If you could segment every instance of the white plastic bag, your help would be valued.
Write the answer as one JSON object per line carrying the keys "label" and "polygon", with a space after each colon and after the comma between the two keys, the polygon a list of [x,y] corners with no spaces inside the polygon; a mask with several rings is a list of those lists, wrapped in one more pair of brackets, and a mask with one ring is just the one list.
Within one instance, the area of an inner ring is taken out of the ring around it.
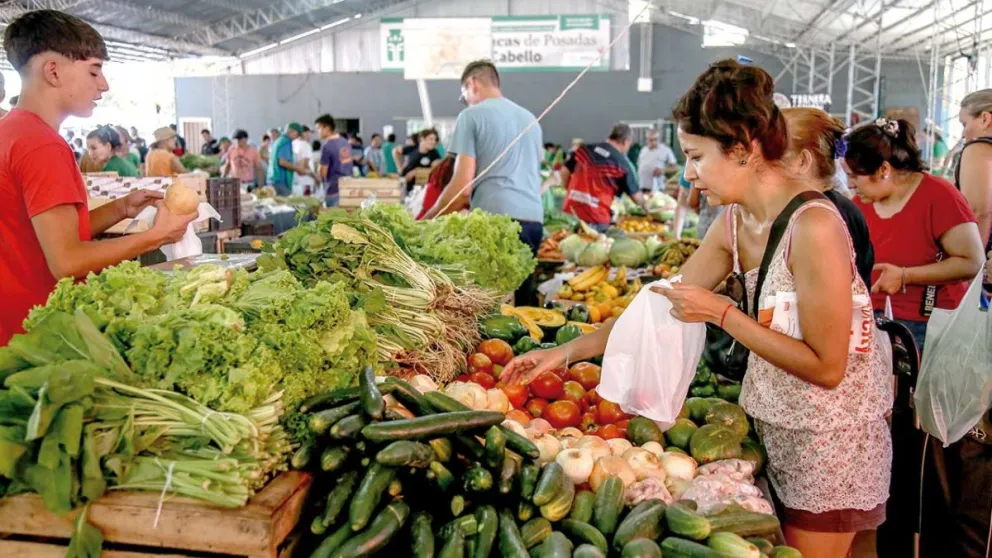
{"label": "white plastic bag", "polygon": [[[197,235],[193,224],[212,218],[222,222],[221,217],[209,203],[201,202],[198,207],[198,215],[188,226],[187,230],[182,239],[177,243],[160,247],[166,258],[166,261],[199,255],[203,253],[202,241]],[[137,215],[127,230],[131,229],[137,222],[143,222],[150,228],[154,222],[157,209],[153,206],[148,206]]]}
{"label": "white plastic bag", "polygon": [[614,325],[604,356],[600,387],[596,391],[605,399],[618,403],[624,412],[647,417],[657,422],[663,429],[671,426],[675,421],[688,392],[704,347],[706,329],[703,323],[687,324],[676,320],[670,313],[672,306],[667,298],[649,290],[654,286],[670,287],[670,282],[662,280],[644,286]]}
{"label": "white plastic bag", "polygon": [[914,399],[923,429],[943,442],[946,446],[959,440],[980,421],[992,404],[992,318],[989,313],[981,311],[979,303],[982,285],[980,276],[972,284],[959,307],[953,311],[934,309],[929,321],[924,354]]}

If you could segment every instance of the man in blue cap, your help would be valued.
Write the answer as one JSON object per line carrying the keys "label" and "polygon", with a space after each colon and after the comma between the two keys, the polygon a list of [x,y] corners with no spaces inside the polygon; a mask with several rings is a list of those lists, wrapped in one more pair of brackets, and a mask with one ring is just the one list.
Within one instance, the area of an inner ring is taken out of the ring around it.
{"label": "man in blue cap", "polygon": [[268,183],[272,185],[279,196],[291,196],[294,174],[298,170],[294,162],[292,146],[292,141],[302,135],[302,125],[296,122],[292,122],[287,125],[285,133],[279,136],[270,151],[268,174]]}

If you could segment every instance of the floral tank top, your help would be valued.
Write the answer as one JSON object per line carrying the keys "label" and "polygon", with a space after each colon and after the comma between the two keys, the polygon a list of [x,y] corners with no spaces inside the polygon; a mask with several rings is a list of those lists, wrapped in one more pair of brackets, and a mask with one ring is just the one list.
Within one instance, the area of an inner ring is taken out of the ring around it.
{"label": "floral tank top", "polygon": [[[849,354],[845,377],[835,389],[826,389],[804,381],[778,368],[751,351],[739,403],[748,414],[766,423],[784,428],[823,432],[863,424],[884,418],[891,410],[893,397],[893,380],[890,355],[885,354],[887,348],[878,329],[873,327],[871,348],[867,354]],[[794,277],[788,267],[793,229],[797,220],[804,212],[815,208],[827,210],[843,224],[843,219],[831,203],[825,200],[808,202],[792,214],[785,234],[769,267],[759,300],[778,292],[796,292]],[[731,223],[734,271],[741,272],[738,248],[738,210],[735,204],[728,212],[728,219]],[[857,272],[850,236],[845,233],[850,251],[853,276],[852,295],[869,295],[869,291]],[[744,274],[748,300],[754,300],[758,268]],[[854,305],[851,298],[841,302]]]}

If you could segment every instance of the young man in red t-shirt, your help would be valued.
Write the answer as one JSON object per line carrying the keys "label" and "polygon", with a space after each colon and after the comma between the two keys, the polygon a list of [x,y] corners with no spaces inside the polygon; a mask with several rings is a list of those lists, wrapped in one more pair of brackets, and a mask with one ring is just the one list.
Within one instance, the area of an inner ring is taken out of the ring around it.
{"label": "young man in red t-shirt", "polygon": [[[23,79],[19,105],[0,121],[0,348],[22,330],[21,324],[33,306],[44,304],[59,278],[83,278],[87,275],[182,238],[192,217],[175,216],[165,208],[161,194],[141,190],[89,212],[87,194],[70,147],[57,131],[67,116],[90,117],[96,102],[108,88],[101,66],[108,57],[103,38],[88,24],[70,15],[52,10],[28,12],[8,25],[2,41],[8,60]],[[111,240],[91,241],[92,237],[153,204],[159,208],[156,220],[150,231]]]}

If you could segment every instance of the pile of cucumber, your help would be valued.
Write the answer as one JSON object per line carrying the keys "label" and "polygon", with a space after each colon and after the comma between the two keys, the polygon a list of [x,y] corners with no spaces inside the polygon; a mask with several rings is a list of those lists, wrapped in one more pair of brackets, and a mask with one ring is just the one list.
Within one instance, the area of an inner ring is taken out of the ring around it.
{"label": "pile of cucumber", "polygon": [[[473,411],[439,391],[422,394],[402,379],[390,377],[378,385],[370,368],[361,373],[359,385],[308,399],[302,405],[315,439],[295,452],[291,464],[316,472],[308,516],[310,539],[299,546],[313,558],[354,558],[366,556],[408,556],[414,558],[574,558],[657,558],[664,557],[715,558],[796,558],[800,554],[785,547],[773,547],[764,539],[779,530],[775,517],[740,511],[709,518],[696,514],[690,503],[681,502],[669,507],[659,500],[647,500],[625,514],[623,482],[617,477],[607,479],[596,493],[577,490],[559,464],[538,465],[539,449],[526,438],[500,425],[505,417],[499,412]],[[383,394],[391,394],[404,408],[387,408]]]}

